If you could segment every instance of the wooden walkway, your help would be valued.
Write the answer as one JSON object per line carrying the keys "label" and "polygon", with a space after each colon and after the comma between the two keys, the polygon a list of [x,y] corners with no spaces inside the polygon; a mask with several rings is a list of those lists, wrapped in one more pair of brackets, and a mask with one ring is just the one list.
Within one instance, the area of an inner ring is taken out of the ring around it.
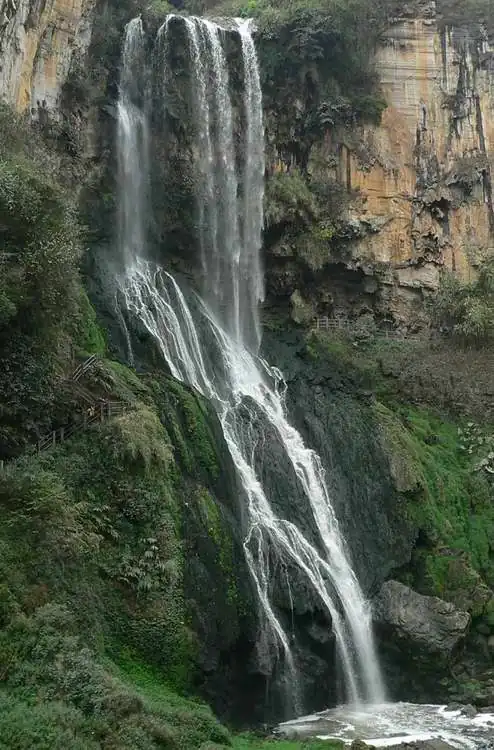
{"label": "wooden walkway", "polygon": [[77,382],[94,366],[99,359],[99,355],[92,355],[82,363],[76,368],[72,374],[71,379],[72,381]]}

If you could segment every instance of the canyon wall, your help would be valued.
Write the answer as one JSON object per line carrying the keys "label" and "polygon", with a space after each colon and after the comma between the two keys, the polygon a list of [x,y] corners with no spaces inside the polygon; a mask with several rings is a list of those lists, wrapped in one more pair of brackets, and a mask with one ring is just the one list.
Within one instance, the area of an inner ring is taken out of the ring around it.
{"label": "canyon wall", "polygon": [[469,279],[478,263],[494,245],[494,219],[491,176],[494,135],[494,47],[483,37],[481,29],[471,28],[440,29],[432,5],[419,18],[401,19],[391,26],[377,55],[377,66],[388,107],[384,112],[381,126],[366,128],[357,153],[342,147],[339,167],[341,180],[358,193],[350,215],[368,229],[352,246],[352,258],[361,262],[385,263],[389,269],[382,280],[395,290],[389,302],[396,313],[412,289],[432,290],[437,288],[441,267],[446,267]]}
{"label": "canyon wall", "polygon": [[[442,269],[451,269],[465,280],[474,279],[478,265],[494,247],[494,217],[491,172],[494,131],[494,47],[486,29],[479,22],[455,20],[456,27],[447,26],[430,0],[419,0],[400,7],[399,17],[389,18],[375,53],[366,63],[352,53],[351,45],[343,46],[338,30],[322,39],[308,31],[304,49],[287,53],[285,64],[271,71],[273,55],[281,56],[298,29],[278,39],[278,49],[267,49],[265,87],[268,157],[269,168],[279,184],[272,210],[267,205],[267,266],[268,302],[276,306],[281,298],[291,302],[292,317],[298,322],[308,322],[314,314],[355,318],[369,314],[376,320],[411,329],[427,326],[426,299],[438,289]],[[270,227],[270,216],[278,213],[281,187],[292,196],[285,203],[285,214]],[[300,177],[317,203],[316,211],[301,186]],[[349,77],[352,66],[360,66],[360,76]],[[379,79],[378,87],[371,82],[374,71]],[[321,62],[316,67],[313,61],[316,50]],[[261,48],[272,44],[261,39]],[[283,82],[291,74],[289,86]]]}
{"label": "canyon wall", "polygon": [[[269,236],[265,245],[268,299],[277,308],[292,300],[292,314],[298,300],[307,321],[314,315],[346,314],[354,317],[370,312],[378,319],[391,319],[396,326],[424,326],[424,299],[438,287],[441,270],[446,266],[466,279],[474,277],[476,266],[494,246],[494,214],[491,175],[491,151],[494,140],[494,48],[480,26],[446,28],[438,20],[434,3],[425,1],[409,7],[409,16],[392,19],[377,54],[376,66],[386,104],[380,125],[345,124],[344,133],[336,128],[310,142],[310,160],[296,155],[306,147],[296,118],[318,116],[309,81],[301,71],[307,63],[303,55],[296,57],[302,89],[282,92],[283,82],[277,81],[272,92],[264,88],[269,169],[278,170],[287,141],[292,152],[291,163],[319,181],[337,182],[350,199],[346,207],[335,209],[336,216],[344,216],[343,240],[325,228],[308,232],[296,248],[292,235],[274,232],[274,242]],[[121,25],[140,7],[122,5],[118,23],[99,13],[98,27],[94,26],[96,0],[0,0],[0,97],[22,112],[30,110],[33,118],[60,117],[62,85],[69,75],[87,75],[100,96],[92,117],[81,103],[70,103],[70,109],[87,111],[71,141],[84,143],[80,151],[90,170],[112,150],[111,137],[104,149],[96,144],[104,126],[112,136],[112,101],[102,116],[107,78],[114,90]],[[101,67],[101,53],[84,66],[84,58],[94,29],[102,38],[115,37],[110,57]],[[179,216],[176,233],[166,237],[167,254],[184,230],[188,221]],[[262,57],[266,40],[260,37],[261,59],[269,66],[269,56]],[[93,214],[104,213],[100,201]],[[331,94],[321,94],[321,99],[332,102]],[[176,257],[186,257],[178,245]],[[263,83],[270,82],[268,69]]]}
{"label": "canyon wall", "polygon": [[96,0],[0,0],[0,98],[12,105],[20,112],[30,109],[35,116],[45,109],[56,115],[62,86],[68,75],[71,63],[77,55],[83,55],[90,42],[92,20],[91,15]]}

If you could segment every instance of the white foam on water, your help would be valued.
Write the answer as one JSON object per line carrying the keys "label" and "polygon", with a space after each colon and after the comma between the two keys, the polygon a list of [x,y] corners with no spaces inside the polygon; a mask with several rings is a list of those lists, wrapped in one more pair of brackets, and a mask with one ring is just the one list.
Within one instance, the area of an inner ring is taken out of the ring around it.
{"label": "white foam on water", "polygon": [[465,716],[460,710],[448,711],[447,706],[430,704],[415,704],[398,702],[369,706],[357,709],[350,706],[341,706],[280,724],[278,728],[278,734],[303,737],[316,737],[320,739],[338,739],[348,744],[358,738],[375,747],[392,747],[401,743],[427,740],[440,739],[459,750],[474,750],[483,741],[494,738],[494,713],[479,713],[473,717]]}

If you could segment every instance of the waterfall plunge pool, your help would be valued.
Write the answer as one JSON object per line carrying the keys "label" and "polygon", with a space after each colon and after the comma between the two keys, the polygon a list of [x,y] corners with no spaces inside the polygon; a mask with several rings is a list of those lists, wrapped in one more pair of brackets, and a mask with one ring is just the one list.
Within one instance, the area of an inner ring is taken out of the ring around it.
{"label": "waterfall plunge pool", "polygon": [[344,705],[282,723],[277,727],[276,734],[280,736],[299,738],[316,737],[320,739],[338,739],[348,744],[358,738],[371,746],[378,747],[391,747],[409,742],[439,739],[459,750],[476,750],[489,740],[494,740],[494,709],[482,711],[471,717],[467,716],[460,710],[449,710],[445,705],[419,704],[398,702],[363,706],[359,707]]}

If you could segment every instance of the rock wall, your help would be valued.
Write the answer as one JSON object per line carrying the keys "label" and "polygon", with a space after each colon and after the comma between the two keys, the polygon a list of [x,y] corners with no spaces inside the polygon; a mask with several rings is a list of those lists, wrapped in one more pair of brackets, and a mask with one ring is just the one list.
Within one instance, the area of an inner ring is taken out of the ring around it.
{"label": "rock wall", "polygon": [[[354,319],[369,313],[379,322],[392,320],[397,327],[419,328],[428,323],[423,300],[437,289],[442,269],[449,268],[467,280],[475,276],[477,265],[494,248],[494,216],[491,172],[494,131],[494,47],[486,29],[472,19],[456,21],[456,27],[446,26],[431,0],[415,0],[399,7],[399,17],[388,20],[386,33],[378,35],[378,50],[368,49],[358,76],[348,82],[341,71],[354,70],[355,60],[348,39],[337,57],[326,51],[340,44],[330,33],[319,49],[320,63],[315,67],[310,42],[286,56],[283,67],[273,65],[298,32],[281,28],[275,42],[259,38],[264,69],[268,166],[276,188],[266,190],[273,203],[267,210],[266,255],[268,303],[274,307],[290,302],[292,319],[301,322],[315,315],[345,316]],[[353,30],[354,43],[364,44],[357,29]],[[372,83],[374,70],[379,84]]]}
{"label": "rock wall", "polygon": [[[491,178],[491,151],[494,140],[494,48],[479,27],[443,29],[432,2],[422,2],[409,10],[410,17],[393,20],[377,55],[377,68],[387,106],[380,126],[355,126],[352,133],[328,133],[310,146],[309,172],[324,170],[323,180],[337,180],[352,195],[343,242],[344,255],[332,245],[316,251],[317,263],[309,263],[284,241],[266,249],[268,292],[278,306],[283,297],[302,300],[311,315],[336,313],[346,307],[354,317],[370,310],[381,319],[390,317],[399,325],[423,324],[423,298],[438,287],[441,268],[448,267],[467,279],[474,275],[477,262],[494,246],[494,212]],[[70,71],[95,72],[80,64],[91,41],[96,0],[0,0],[0,97],[22,111],[30,110],[35,117],[60,116],[62,86]],[[300,140],[290,107],[285,112],[277,94],[271,103],[268,91],[266,107],[268,150],[281,155],[280,138],[287,140],[283,128],[270,122],[288,122],[289,139]],[[117,29],[139,9],[122,4],[118,23],[100,8],[97,33],[113,37]],[[83,151],[93,156],[101,128],[88,136]],[[306,86],[291,97],[308,96],[301,108],[313,106]],[[309,255],[314,252],[314,237],[308,237]],[[98,88],[106,73],[98,69]],[[78,125],[89,132],[93,126]],[[182,216],[177,225],[186,226]],[[82,108],[72,103],[71,110]],[[276,109],[271,118],[270,105]]]}
{"label": "rock wall", "polygon": [[[429,5],[419,18],[398,20],[389,30],[377,57],[377,66],[388,107],[378,128],[366,128],[358,152],[342,147],[339,166],[340,178],[348,187],[360,191],[351,212],[352,217],[371,229],[352,246],[353,259],[390,264],[387,283],[406,292],[407,288],[436,289],[442,265],[469,279],[476,263],[494,244],[494,219],[491,179],[492,149],[494,145],[494,48],[478,28],[439,29],[433,5]],[[400,306],[400,293],[398,289],[395,310]]]}
{"label": "rock wall", "polygon": [[82,54],[88,47],[91,36],[91,14],[96,0],[0,0],[0,97],[22,112],[30,109],[41,114],[43,109],[56,113],[62,86],[68,74],[74,55]]}

